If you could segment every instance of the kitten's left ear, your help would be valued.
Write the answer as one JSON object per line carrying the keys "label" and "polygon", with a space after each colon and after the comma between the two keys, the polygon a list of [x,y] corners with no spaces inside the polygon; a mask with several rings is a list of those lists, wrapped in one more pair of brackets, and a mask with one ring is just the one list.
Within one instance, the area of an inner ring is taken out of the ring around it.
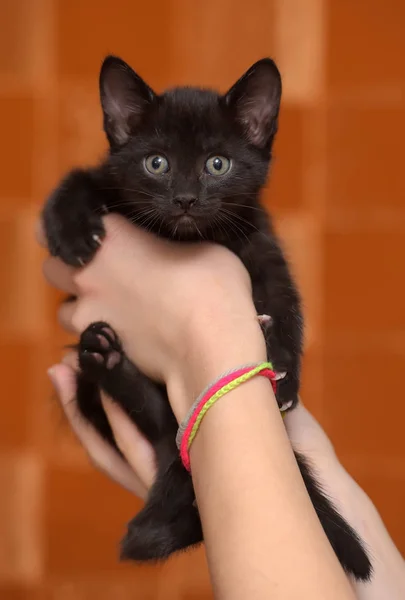
{"label": "kitten's left ear", "polygon": [[261,148],[266,148],[271,142],[273,137],[276,132],[281,95],[281,77],[278,69],[273,60],[266,58],[255,63],[232,87],[225,96],[225,101],[228,106],[235,111],[236,118],[244,128],[248,139],[252,144]]}
{"label": "kitten's left ear", "polygon": [[104,128],[109,141],[112,146],[118,146],[124,144],[128,139],[132,131],[139,125],[148,109],[156,98],[155,93],[133,70],[126,62],[116,56],[108,56],[104,61],[100,73],[99,82],[101,102],[104,114]]}

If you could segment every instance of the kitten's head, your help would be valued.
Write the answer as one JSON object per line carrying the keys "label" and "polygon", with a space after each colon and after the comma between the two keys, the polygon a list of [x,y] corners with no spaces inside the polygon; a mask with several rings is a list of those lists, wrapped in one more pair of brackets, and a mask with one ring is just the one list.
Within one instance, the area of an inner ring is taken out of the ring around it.
{"label": "kitten's head", "polygon": [[121,59],[110,56],[104,60],[100,75],[100,92],[104,118],[104,128],[110,144],[110,153],[107,165],[117,187],[121,189],[124,204],[119,210],[139,224],[167,235],[184,239],[215,239],[224,232],[238,236],[249,229],[257,206],[258,194],[266,179],[274,136],[276,132],[281,92],[281,81],[278,69],[272,60],[264,59],[254,64],[224,95],[208,90],[193,88],[177,88],[158,95]]}

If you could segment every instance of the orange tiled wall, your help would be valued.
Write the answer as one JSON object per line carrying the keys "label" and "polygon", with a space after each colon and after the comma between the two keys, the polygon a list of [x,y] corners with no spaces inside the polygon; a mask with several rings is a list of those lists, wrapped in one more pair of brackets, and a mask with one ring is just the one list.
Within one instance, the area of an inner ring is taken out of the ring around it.
{"label": "orange tiled wall", "polygon": [[61,419],[44,374],[47,366],[56,359],[64,340],[53,321],[56,298],[43,284],[40,272],[41,253],[35,246],[32,233],[37,211],[47,192],[70,165],[95,161],[104,147],[97,96],[97,73],[104,53],[120,53],[158,89],[180,82],[228,86],[251,62],[264,55],[274,55],[284,74],[284,99],[273,179],[265,199],[273,210],[305,297],[308,327],[303,396],[328,429],[343,460],[378,505],[399,547],[405,551],[405,492],[402,379],[405,362],[405,292],[403,270],[405,251],[404,161],[405,111],[405,6],[401,0],[229,0],[196,2],[172,0],[139,3],[129,0],[0,0],[0,126],[1,138],[0,269],[1,383],[0,452],[0,598],[9,600],[175,599],[210,598],[203,553],[186,555],[159,569],[126,567],[116,563],[116,545],[125,523],[139,504],[91,468]]}

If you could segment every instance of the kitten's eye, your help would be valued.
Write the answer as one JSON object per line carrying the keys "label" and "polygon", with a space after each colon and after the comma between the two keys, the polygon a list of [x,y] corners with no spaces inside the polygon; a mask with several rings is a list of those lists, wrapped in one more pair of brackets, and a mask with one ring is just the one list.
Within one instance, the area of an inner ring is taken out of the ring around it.
{"label": "kitten's eye", "polygon": [[223,175],[228,172],[231,166],[231,161],[227,158],[223,156],[213,156],[206,161],[205,165],[207,172],[214,176]]}
{"label": "kitten's eye", "polygon": [[148,172],[152,174],[156,174],[160,175],[166,173],[169,169],[169,164],[167,159],[162,155],[155,154],[148,156],[145,160],[145,167]]}

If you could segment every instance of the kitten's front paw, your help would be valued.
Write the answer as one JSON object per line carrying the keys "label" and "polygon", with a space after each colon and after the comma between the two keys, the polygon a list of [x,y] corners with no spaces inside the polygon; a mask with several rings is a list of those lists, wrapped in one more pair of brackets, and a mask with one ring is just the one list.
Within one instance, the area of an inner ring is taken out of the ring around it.
{"label": "kitten's front paw", "polygon": [[49,199],[43,211],[43,220],[49,248],[51,255],[60,257],[64,262],[72,266],[83,266],[90,261],[101,244],[105,235],[105,231],[102,220],[102,211],[97,212],[97,192],[88,173],[78,170],[71,173]]}
{"label": "kitten's front paw", "polygon": [[82,333],[79,344],[79,363],[81,370],[85,375],[98,381],[102,374],[113,369],[120,364],[122,357],[122,350],[120,342],[117,336],[113,330],[107,323],[101,322],[97,322],[92,324]]}
{"label": "kitten's front paw", "polygon": [[298,386],[297,381],[295,377],[288,374],[284,374],[284,376],[277,381],[276,399],[278,403],[279,409],[283,412],[291,409],[295,407],[298,402]]}

